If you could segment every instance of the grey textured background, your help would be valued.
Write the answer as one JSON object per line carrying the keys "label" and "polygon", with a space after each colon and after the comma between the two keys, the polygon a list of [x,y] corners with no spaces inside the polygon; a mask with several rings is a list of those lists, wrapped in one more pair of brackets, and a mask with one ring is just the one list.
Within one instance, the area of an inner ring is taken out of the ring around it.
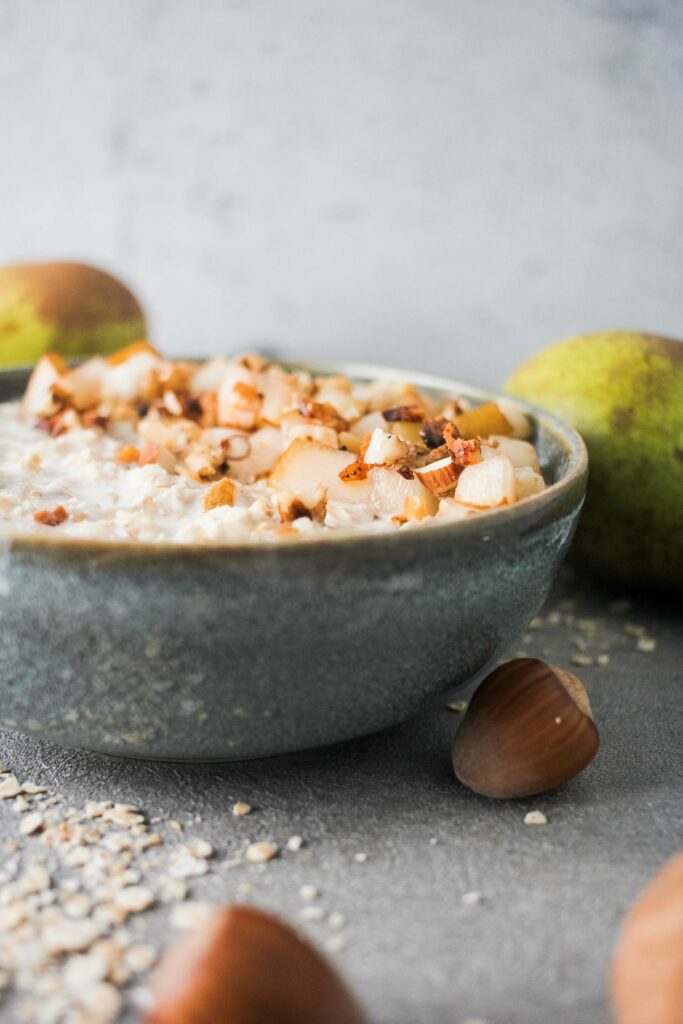
{"label": "grey textured background", "polygon": [[100,262],[123,273],[138,287],[152,314],[156,338],[167,351],[199,353],[269,340],[298,355],[362,357],[458,373],[475,381],[496,382],[524,355],[550,339],[618,324],[683,335],[680,276],[683,253],[683,5],[675,0],[346,0],[341,5],[310,0],[97,0],[0,0],[0,261],[66,256]]}

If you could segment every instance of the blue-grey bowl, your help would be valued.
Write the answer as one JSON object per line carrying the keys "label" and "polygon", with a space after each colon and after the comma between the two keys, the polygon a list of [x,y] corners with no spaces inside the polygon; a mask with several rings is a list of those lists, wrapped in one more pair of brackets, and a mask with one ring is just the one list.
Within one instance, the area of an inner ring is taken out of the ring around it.
{"label": "blue-grey bowl", "polygon": [[[579,434],[546,413],[520,403],[532,419],[548,489],[516,505],[462,521],[380,535],[348,536],[270,546],[208,547],[84,541],[58,537],[0,535],[0,723],[71,746],[142,758],[193,760],[253,758],[327,744],[376,731],[412,716],[426,700],[468,682],[503,654],[539,609],[571,540],[585,492],[587,455]],[[358,379],[405,378],[430,392],[485,401],[497,396],[450,379],[369,366],[343,364],[309,367],[315,372],[344,372]],[[0,372],[0,401],[17,397],[26,385],[26,369]]]}

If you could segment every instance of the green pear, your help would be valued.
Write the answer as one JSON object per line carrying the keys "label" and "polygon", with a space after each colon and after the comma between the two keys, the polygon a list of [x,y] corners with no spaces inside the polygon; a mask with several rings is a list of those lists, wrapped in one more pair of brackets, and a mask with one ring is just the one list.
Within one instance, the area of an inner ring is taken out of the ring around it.
{"label": "green pear", "polygon": [[73,262],[17,264],[0,268],[0,367],[35,362],[45,350],[57,351],[68,358],[87,354],[112,352],[146,336],[145,318],[141,306],[130,290],[118,279],[95,267]]}
{"label": "green pear", "polygon": [[683,591],[683,342],[636,332],[616,331],[582,336],[562,341],[537,353],[517,370],[505,385],[510,394],[535,403],[573,425],[582,435],[589,451],[589,479],[586,500],[572,550],[573,560],[605,581]]}

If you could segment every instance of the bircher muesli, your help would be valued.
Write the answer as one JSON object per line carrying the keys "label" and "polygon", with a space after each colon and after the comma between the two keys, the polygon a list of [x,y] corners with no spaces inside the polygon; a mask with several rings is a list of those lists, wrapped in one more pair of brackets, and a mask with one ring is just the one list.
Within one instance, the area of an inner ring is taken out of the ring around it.
{"label": "bircher muesli", "polygon": [[45,354],[35,366],[21,401],[0,404],[0,527],[5,531],[96,540],[207,545],[322,538],[350,531],[399,531],[464,518],[521,501],[545,488],[527,417],[506,400],[474,406],[472,402],[422,393],[413,384],[397,381],[360,382],[341,375],[318,376],[284,367],[254,354],[195,363],[165,359],[148,342],[138,342],[107,358],[93,357],[71,369],[57,354]]}

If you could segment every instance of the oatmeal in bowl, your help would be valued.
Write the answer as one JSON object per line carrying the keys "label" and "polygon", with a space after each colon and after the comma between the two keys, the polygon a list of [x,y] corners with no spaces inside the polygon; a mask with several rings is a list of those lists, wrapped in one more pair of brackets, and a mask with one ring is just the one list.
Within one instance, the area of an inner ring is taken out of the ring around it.
{"label": "oatmeal in bowl", "polygon": [[146,342],[138,342],[108,358],[94,357],[71,369],[58,355],[45,354],[33,370],[21,400],[0,404],[0,529],[17,534],[49,535],[88,540],[215,545],[324,539],[351,533],[391,533],[465,519],[525,501],[546,488],[528,417],[510,400],[474,402],[471,398],[441,396],[407,381],[379,379],[367,381],[342,374],[316,375],[305,369],[287,367],[253,354],[194,363],[166,359]]}

